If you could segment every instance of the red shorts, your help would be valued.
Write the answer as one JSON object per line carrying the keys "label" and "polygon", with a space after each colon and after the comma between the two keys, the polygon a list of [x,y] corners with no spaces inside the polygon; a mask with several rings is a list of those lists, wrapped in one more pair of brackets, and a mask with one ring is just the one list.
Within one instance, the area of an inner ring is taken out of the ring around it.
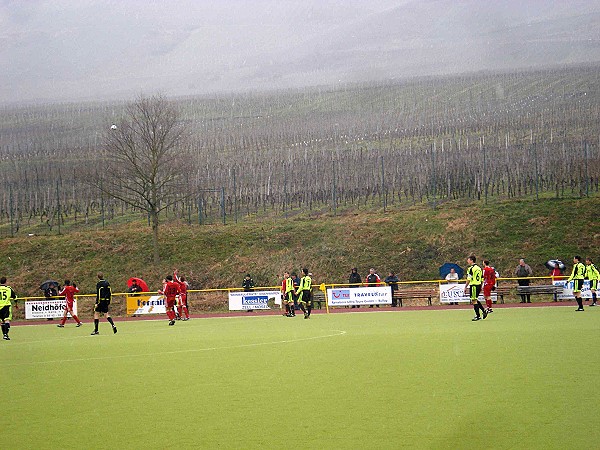
{"label": "red shorts", "polygon": [[166,307],[169,308],[173,308],[175,304],[176,300],[176,298],[174,297],[172,298],[168,298],[164,301],[166,301]]}
{"label": "red shorts", "polygon": [[68,301],[67,299],[66,304],[66,309],[68,310],[72,310],[74,305],[74,301]]}
{"label": "red shorts", "polygon": [[178,304],[182,306],[187,306],[187,294],[180,294],[179,298],[179,302]]}
{"label": "red shorts", "polygon": [[484,285],[483,288],[483,293],[484,297],[491,297],[492,291],[492,287],[493,289],[494,285]]}

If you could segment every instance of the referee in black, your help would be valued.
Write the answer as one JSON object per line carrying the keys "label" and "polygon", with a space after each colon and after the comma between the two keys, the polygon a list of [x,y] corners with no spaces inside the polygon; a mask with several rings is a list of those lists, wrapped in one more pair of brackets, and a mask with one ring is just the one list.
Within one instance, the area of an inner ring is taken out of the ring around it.
{"label": "referee in black", "polygon": [[98,335],[99,333],[98,329],[100,314],[104,313],[107,320],[111,325],[114,333],[117,333],[117,329],[113,321],[108,312],[112,294],[109,282],[105,280],[102,272],[98,272],[97,276],[99,280],[96,286],[96,292],[97,296],[94,308],[94,326],[95,328],[91,335]]}

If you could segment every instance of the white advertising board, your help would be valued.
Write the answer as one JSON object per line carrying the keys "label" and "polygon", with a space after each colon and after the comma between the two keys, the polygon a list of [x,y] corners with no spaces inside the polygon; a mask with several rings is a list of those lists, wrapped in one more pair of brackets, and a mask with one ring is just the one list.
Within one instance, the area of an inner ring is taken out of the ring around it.
{"label": "white advertising board", "polygon": [[361,287],[333,288],[327,289],[327,293],[329,306],[373,305],[382,304],[392,304],[392,294],[390,286],[378,286],[376,287]]}
{"label": "white advertising board", "polygon": [[[25,301],[25,319],[37,319],[60,318],[64,315],[64,311],[66,306],[66,301],[63,299],[52,299],[48,300],[29,300]],[[75,298],[73,306],[73,310],[74,314],[77,314],[77,301]],[[70,313],[67,317],[71,317]]]}
{"label": "white advertising board", "polygon": [[265,290],[261,291],[250,291],[252,292],[241,291],[229,292],[229,310],[264,310],[271,309],[271,305],[281,305],[281,292],[277,290]]}
{"label": "white advertising board", "polygon": [[[445,303],[462,302],[470,303],[470,298],[468,294],[465,294],[465,289],[466,283],[440,283],[440,303],[445,304]],[[497,297],[496,293],[492,290],[492,301],[495,302],[497,301]],[[480,302],[484,302],[483,290],[478,298]]]}
{"label": "white advertising board", "polygon": [[[562,293],[558,294],[557,297],[558,300],[574,300],[573,287],[573,281],[568,282],[564,281],[558,281],[554,280],[553,284],[563,287]],[[581,292],[581,298],[592,298],[592,294],[590,288],[590,280],[584,280]]]}

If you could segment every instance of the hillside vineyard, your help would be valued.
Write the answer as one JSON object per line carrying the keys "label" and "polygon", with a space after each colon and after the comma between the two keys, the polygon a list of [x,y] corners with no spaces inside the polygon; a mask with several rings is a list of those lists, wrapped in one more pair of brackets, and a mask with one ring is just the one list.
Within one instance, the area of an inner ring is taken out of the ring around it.
{"label": "hillside vineyard", "polygon": [[[186,183],[181,192],[182,200],[167,210],[162,220],[175,218],[192,223],[240,219],[249,214],[274,214],[284,216],[316,209],[334,214],[339,210],[351,207],[394,207],[425,202],[435,205],[447,199],[488,199],[546,195],[583,197],[598,189],[600,168],[600,81],[597,66],[539,71],[479,74],[438,78],[423,78],[391,83],[351,85],[320,89],[173,99],[189,135],[181,155],[185,159]],[[2,196],[0,200],[0,231],[4,236],[37,226],[39,232],[48,232],[60,225],[93,225],[119,217],[135,218],[140,214],[113,198],[107,198],[88,182],[103,169],[103,143],[112,123],[120,119],[125,103],[92,103],[2,107],[0,115],[0,145]]]}

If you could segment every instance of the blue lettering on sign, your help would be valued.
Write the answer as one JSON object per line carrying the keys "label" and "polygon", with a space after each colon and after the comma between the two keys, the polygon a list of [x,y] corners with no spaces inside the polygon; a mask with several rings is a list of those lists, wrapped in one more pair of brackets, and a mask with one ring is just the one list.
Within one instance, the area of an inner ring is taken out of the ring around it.
{"label": "blue lettering on sign", "polygon": [[160,300],[152,300],[144,301],[138,300],[137,303],[138,307],[149,306],[154,306],[165,305],[165,301],[164,298]]}
{"label": "blue lettering on sign", "polygon": [[242,297],[242,305],[252,305],[250,306],[267,305],[268,303],[268,296],[244,296],[246,297]]}
{"label": "blue lettering on sign", "polygon": [[331,292],[332,298],[337,300],[340,299],[349,299],[350,297],[350,291],[346,289],[333,289]]}

